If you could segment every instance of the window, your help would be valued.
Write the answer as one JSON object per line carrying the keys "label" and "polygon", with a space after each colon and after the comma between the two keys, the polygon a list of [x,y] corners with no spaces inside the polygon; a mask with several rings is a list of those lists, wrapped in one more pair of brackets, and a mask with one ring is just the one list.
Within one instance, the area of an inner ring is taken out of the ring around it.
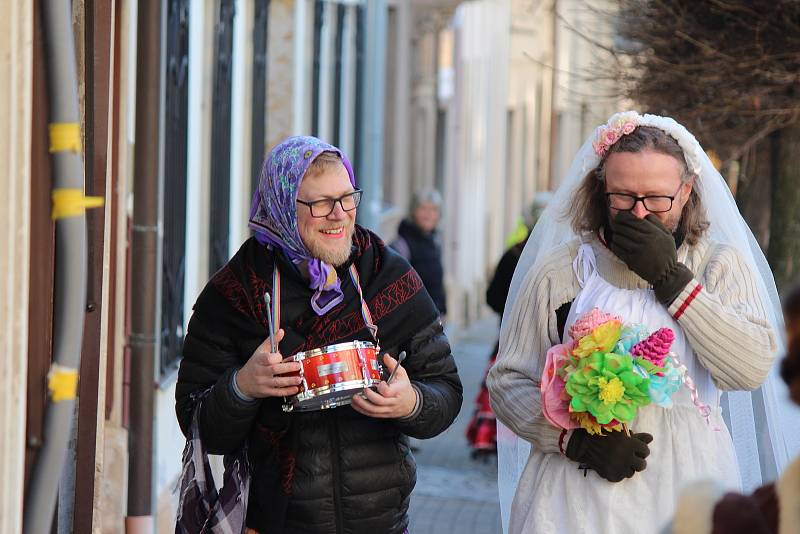
{"label": "window", "polygon": [[252,107],[251,172],[251,180],[252,190],[256,191],[259,180],[260,170],[265,154],[265,145],[267,117],[266,105],[267,99],[268,59],[268,32],[270,0],[256,0],[254,8],[253,53]]}
{"label": "window", "polygon": [[184,309],[184,295],[186,223],[187,150],[188,102],[189,0],[169,0],[167,17],[164,125],[164,196],[162,273],[161,324],[161,349],[159,366],[160,376],[168,374],[175,366],[181,354],[184,331],[183,317]]}
{"label": "window", "polygon": [[214,81],[213,91],[211,149],[211,175],[209,229],[210,240],[209,263],[209,272],[214,273],[228,261],[228,243],[230,231],[230,199],[231,123],[232,111],[231,107],[233,34],[235,11],[234,0],[220,0],[215,30]]}

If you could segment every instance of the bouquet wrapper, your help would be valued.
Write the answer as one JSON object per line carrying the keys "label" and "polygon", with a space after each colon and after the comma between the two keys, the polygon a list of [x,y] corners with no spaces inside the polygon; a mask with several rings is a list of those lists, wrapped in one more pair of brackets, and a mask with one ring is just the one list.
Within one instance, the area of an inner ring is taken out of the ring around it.
{"label": "bouquet wrapper", "polygon": [[569,352],[573,348],[572,344],[558,344],[549,349],[546,356],[545,366],[542,374],[541,389],[542,411],[546,419],[553,425],[566,430],[577,428],[581,426],[570,417],[568,396],[565,391],[565,382],[558,374],[558,370],[568,359]]}

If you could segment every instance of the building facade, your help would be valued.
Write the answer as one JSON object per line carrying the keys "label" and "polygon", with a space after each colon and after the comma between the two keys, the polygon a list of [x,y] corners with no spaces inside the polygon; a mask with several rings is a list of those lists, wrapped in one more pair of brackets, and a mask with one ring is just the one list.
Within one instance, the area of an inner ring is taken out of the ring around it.
{"label": "building facade", "polygon": [[[248,237],[247,220],[251,197],[266,151],[288,135],[310,133],[340,146],[353,160],[359,185],[366,191],[358,221],[391,241],[415,190],[434,187],[445,197],[440,227],[450,311],[447,323],[462,327],[483,314],[486,282],[522,212],[538,192],[552,189],[584,135],[616,108],[587,77],[575,75],[596,60],[594,48],[571,29],[602,26],[577,0],[111,0],[72,1],[86,194],[103,198],[104,207],[87,211],[87,295],[75,422],[58,488],[57,532],[173,531],[183,438],[174,415],[174,391],[183,338],[193,303],[207,281]],[[0,46],[8,82],[1,87],[0,117],[12,142],[3,145],[5,169],[0,185],[3,256],[0,262],[0,330],[4,350],[0,452],[0,531],[20,532],[30,474],[48,440],[43,420],[49,401],[46,384],[59,327],[54,322],[59,266],[50,198],[53,172],[47,145],[49,95],[58,90],[47,79],[45,2],[8,2]]]}

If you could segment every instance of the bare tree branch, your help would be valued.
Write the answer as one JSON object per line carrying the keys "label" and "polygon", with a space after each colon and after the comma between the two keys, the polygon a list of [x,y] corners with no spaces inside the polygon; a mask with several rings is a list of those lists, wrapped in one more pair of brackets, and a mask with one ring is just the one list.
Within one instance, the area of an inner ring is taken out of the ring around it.
{"label": "bare tree branch", "polygon": [[610,62],[605,76],[617,75],[621,95],[640,103],[644,109],[673,116],[696,133],[706,147],[715,149],[725,161],[739,158],[770,133],[800,121],[800,0],[711,0],[700,2],[693,0],[617,0],[618,11],[617,24],[624,47]]}

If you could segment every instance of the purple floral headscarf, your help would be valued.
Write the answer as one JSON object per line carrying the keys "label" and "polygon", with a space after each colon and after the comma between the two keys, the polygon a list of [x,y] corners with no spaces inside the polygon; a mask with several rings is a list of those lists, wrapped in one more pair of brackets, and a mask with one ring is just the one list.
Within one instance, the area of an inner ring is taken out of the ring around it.
{"label": "purple floral headscarf", "polygon": [[319,315],[323,315],[343,300],[340,281],[333,266],[313,257],[304,244],[298,231],[296,199],[300,184],[310,164],[323,152],[334,152],[340,157],[348,173],[351,183],[355,188],[355,180],[352,168],[347,158],[340,149],[311,136],[297,136],[288,138],[273,148],[262,166],[259,184],[253,196],[248,226],[254,231],[259,242],[277,247],[295,264],[306,264],[310,279],[310,287],[315,290],[311,300],[312,309]]}

